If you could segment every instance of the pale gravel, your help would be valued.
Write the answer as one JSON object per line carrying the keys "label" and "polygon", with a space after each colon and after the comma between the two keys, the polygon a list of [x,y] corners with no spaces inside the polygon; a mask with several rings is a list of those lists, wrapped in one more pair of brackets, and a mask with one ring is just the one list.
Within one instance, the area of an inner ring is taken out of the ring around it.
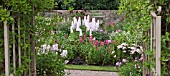
{"label": "pale gravel", "polygon": [[118,73],[117,72],[113,72],[99,71],[95,71],[81,70],[67,70],[65,69],[66,74],[64,75],[67,76],[118,76]]}

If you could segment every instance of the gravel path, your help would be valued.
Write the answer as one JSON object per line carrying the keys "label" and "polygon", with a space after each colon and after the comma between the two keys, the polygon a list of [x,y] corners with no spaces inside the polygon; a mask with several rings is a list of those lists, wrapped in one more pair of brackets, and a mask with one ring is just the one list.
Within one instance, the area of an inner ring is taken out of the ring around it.
{"label": "gravel path", "polygon": [[101,71],[94,71],[80,70],[65,70],[66,74],[65,76],[117,76],[119,75],[115,72],[111,72]]}

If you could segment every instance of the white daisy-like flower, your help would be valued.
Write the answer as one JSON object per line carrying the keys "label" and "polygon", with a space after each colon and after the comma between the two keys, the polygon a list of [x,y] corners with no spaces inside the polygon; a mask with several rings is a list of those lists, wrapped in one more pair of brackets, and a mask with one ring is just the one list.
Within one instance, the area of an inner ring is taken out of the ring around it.
{"label": "white daisy-like flower", "polygon": [[114,58],[116,58],[116,55],[114,55]]}
{"label": "white daisy-like flower", "polygon": [[111,54],[114,54],[115,52],[116,51],[112,51]]}
{"label": "white daisy-like flower", "polygon": [[123,46],[127,46],[129,44],[124,43],[120,44]]}
{"label": "white daisy-like flower", "polygon": [[134,54],[136,52],[133,50],[129,52],[131,53],[129,54]]}
{"label": "white daisy-like flower", "polygon": [[119,49],[123,47],[122,45],[118,45],[117,48]]}
{"label": "white daisy-like flower", "polygon": [[54,46],[53,44],[51,50],[58,50],[58,44],[55,44]]}
{"label": "white daisy-like flower", "polygon": [[125,53],[126,53],[126,50],[122,51]]}
{"label": "white daisy-like flower", "polygon": [[65,60],[64,63],[64,64],[68,64],[69,62],[69,60]]}
{"label": "white daisy-like flower", "polygon": [[60,53],[61,57],[66,57],[67,55],[67,50],[63,50],[61,54]]}
{"label": "white daisy-like flower", "polygon": [[119,66],[123,63],[119,62],[118,62],[117,61],[116,66]]}
{"label": "white daisy-like flower", "polygon": [[128,61],[126,59],[122,59],[122,62],[125,63]]}
{"label": "white daisy-like flower", "polygon": [[136,49],[135,51],[140,54],[142,54],[142,51],[140,49]]}

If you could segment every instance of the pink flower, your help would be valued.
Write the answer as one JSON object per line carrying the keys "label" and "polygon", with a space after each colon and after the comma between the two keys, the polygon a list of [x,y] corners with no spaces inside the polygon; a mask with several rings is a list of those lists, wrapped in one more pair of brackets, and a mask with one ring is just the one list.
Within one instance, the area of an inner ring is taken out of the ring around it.
{"label": "pink flower", "polygon": [[82,44],[83,41],[81,36],[79,40]]}
{"label": "pink flower", "polygon": [[105,43],[108,44],[110,42],[107,40],[105,40]]}
{"label": "pink flower", "polygon": [[100,42],[101,46],[104,46],[104,42]]}
{"label": "pink flower", "polygon": [[89,41],[92,42],[93,38],[91,34],[90,39]]}
{"label": "pink flower", "polygon": [[114,43],[114,40],[111,40],[112,43]]}
{"label": "pink flower", "polygon": [[98,46],[98,40],[95,41],[95,46]]}
{"label": "pink flower", "polygon": [[108,53],[110,53],[110,47],[108,47]]}
{"label": "pink flower", "polygon": [[116,30],[116,34],[117,34],[122,31],[120,30]]}
{"label": "pink flower", "polygon": [[87,37],[85,36],[87,35],[84,35],[84,39],[85,41]]}

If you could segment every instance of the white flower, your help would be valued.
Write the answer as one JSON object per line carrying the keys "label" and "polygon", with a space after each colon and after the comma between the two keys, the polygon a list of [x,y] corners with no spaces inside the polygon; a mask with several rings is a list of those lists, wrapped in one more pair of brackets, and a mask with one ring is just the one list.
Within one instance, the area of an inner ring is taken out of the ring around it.
{"label": "white flower", "polygon": [[108,40],[108,43],[111,43],[111,40]]}
{"label": "white flower", "polygon": [[113,50],[111,54],[114,54],[116,52],[114,51]]}
{"label": "white flower", "polygon": [[42,47],[42,51],[44,54],[47,47],[47,45],[45,44],[40,47]]}
{"label": "white flower", "polygon": [[51,46],[49,45],[48,44],[46,50],[47,48],[47,52],[50,51]]}
{"label": "white flower", "polygon": [[135,50],[135,47],[128,47],[132,50]]}
{"label": "white flower", "polygon": [[134,54],[136,52],[133,50],[129,52],[131,53],[129,54]]}
{"label": "white flower", "polygon": [[114,55],[114,58],[116,58],[116,55]]}
{"label": "white flower", "polygon": [[84,35],[82,33],[82,31],[83,30],[79,29],[79,33],[80,31],[79,36],[80,36]]}
{"label": "white flower", "polygon": [[122,51],[125,53],[126,53],[126,50]]}
{"label": "white flower", "polygon": [[143,52],[143,50],[142,46],[139,46],[142,52]]}
{"label": "white flower", "polygon": [[127,46],[129,44],[124,43],[120,44],[123,46]]}
{"label": "white flower", "polygon": [[64,64],[68,64],[69,60],[66,60],[65,59]]}
{"label": "white flower", "polygon": [[123,47],[122,45],[118,45],[117,48],[119,49]]}
{"label": "white flower", "polygon": [[122,49],[125,50],[127,48],[123,46]]}
{"label": "white flower", "polygon": [[58,52],[55,53],[58,54]]}
{"label": "white flower", "polygon": [[53,44],[51,50],[58,50],[58,44],[55,44],[54,46]]}
{"label": "white flower", "polygon": [[95,36],[92,40],[96,40]]}
{"label": "white flower", "polygon": [[119,62],[118,62],[117,61],[116,66],[119,66],[123,63]]}
{"label": "white flower", "polygon": [[61,54],[60,53],[61,57],[66,57],[67,55],[67,50],[63,50]]}
{"label": "white flower", "polygon": [[137,52],[140,54],[142,54],[142,51],[140,49],[136,49],[136,53]]}
{"label": "white flower", "polygon": [[122,62],[125,63],[128,61],[126,59],[122,59]]}
{"label": "white flower", "polygon": [[136,46],[136,44],[131,44],[134,46]]}

